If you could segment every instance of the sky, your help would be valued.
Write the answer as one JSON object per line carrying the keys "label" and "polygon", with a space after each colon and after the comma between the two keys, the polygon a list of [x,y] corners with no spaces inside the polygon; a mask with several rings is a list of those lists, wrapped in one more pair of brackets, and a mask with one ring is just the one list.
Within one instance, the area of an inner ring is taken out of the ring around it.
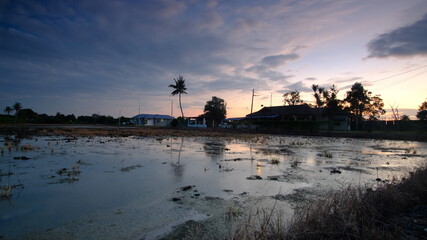
{"label": "sky", "polygon": [[254,88],[253,112],[263,107],[283,105],[283,93],[298,89],[304,102],[315,103],[310,85],[315,84],[328,88],[334,83],[340,91],[338,96],[342,99],[355,82],[359,82],[374,95],[381,94],[386,108],[398,108],[400,113],[414,116],[418,107],[427,97],[427,1],[423,0],[252,0],[152,0],[104,0],[42,1],[0,0],[0,106],[2,110],[18,102],[38,113],[87,115],[96,114],[131,117],[140,113],[180,115],[178,96],[171,96],[172,89],[168,87],[181,74],[186,81],[187,93],[181,97],[185,116],[197,116],[203,113],[204,104],[214,96],[224,99],[227,104],[227,117],[241,117],[250,113],[252,92]]}

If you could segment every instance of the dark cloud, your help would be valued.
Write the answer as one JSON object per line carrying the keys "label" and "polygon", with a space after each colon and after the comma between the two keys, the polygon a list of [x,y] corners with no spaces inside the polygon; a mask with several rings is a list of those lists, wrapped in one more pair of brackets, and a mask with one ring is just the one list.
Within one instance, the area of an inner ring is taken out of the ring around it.
{"label": "dark cloud", "polygon": [[318,79],[314,77],[310,77],[305,79],[305,80],[310,81],[314,81]]}
{"label": "dark cloud", "polygon": [[368,58],[383,58],[392,56],[397,57],[402,57],[420,55],[427,55],[427,13],[422,19],[416,22],[411,25],[399,28],[388,33],[382,34],[368,43],[367,47],[370,54],[369,54]]}
{"label": "dark cloud", "polygon": [[311,87],[306,86],[303,81],[299,81],[290,85],[285,86],[285,89],[291,91],[296,90],[300,92],[310,92],[312,91]]}
{"label": "dark cloud", "polygon": [[227,90],[239,89],[240,90],[249,90],[258,86],[260,86],[256,88],[261,89],[261,86],[266,86],[266,81],[261,79],[248,77],[236,76],[231,76],[225,75],[210,81],[198,82],[193,86],[197,89],[199,93],[208,92],[217,92]]}
{"label": "dark cloud", "polygon": [[[185,18],[185,12],[192,10],[192,5],[186,5],[179,1],[169,1],[119,2],[89,1],[56,1],[48,3],[33,1],[10,1],[3,6],[2,11],[8,13],[2,15],[0,46],[0,70],[2,74],[2,82],[13,81],[4,91],[13,92],[17,95],[44,94],[48,91],[64,95],[75,92],[96,94],[110,91],[114,94],[120,94],[120,89],[131,88],[151,93],[155,92],[160,93],[165,91],[167,84],[175,75],[188,73],[209,75],[218,72],[221,67],[229,65],[231,60],[213,53],[225,51],[228,46],[225,40],[212,31],[194,31],[192,19]],[[177,18],[181,13],[184,17]]]}

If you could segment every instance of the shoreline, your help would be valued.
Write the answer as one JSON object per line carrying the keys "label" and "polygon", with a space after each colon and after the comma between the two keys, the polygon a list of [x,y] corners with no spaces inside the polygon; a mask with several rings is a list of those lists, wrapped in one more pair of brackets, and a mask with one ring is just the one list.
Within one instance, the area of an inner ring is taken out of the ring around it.
{"label": "shoreline", "polygon": [[395,131],[371,131],[373,132],[364,131],[285,131],[250,129],[190,128],[155,127],[139,126],[94,125],[54,124],[20,124],[16,125],[4,124],[0,126],[0,135],[18,135],[22,136],[43,135],[59,135],[72,137],[91,136],[108,136],[125,137],[132,136],[155,137],[169,136],[176,137],[234,137],[244,137],[260,135],[297,136],[321,137],[354,138],[384,140],[397,140],[412,141],[427,142],[427,135],[425,132]]}

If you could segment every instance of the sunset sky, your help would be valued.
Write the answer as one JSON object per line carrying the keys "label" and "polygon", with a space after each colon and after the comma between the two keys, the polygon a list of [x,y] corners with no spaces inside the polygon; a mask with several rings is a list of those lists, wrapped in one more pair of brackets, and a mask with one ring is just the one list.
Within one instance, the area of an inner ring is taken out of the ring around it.
{"label": "sunset sky", "polygon": [[25,108],[31,108],[38,113],[88,115],[95,113],[106,115],[131,117],[139,113],[171,114],[171,104],[173,99],[173,116],[179,116],[178,96],[170,97],[172,89],[168,87],[178,75],[184,75],[189,93],[182,97],[185,116],[196,116],[202,113],[205,104],[213,95],[222,98],[227,102],[228,117],[240,117],[250,113],[252,89],[255,89],[254,112],[264,106],[283,104],[282,94],[290,90],[299,90],[305,102],[313,102],[311,84],[327,87],[334,83],[340,90],[339,97],[343,98],[353,83],[360,82],[374,94],[381,94],[387,109],[392,105],[408,115],[414,115],[418,107],[427,97],[427,0],[293,0],[222,1],[182,0],[108,1],[102,0],[60,1],[0,0],[0,109],[19,101]]}

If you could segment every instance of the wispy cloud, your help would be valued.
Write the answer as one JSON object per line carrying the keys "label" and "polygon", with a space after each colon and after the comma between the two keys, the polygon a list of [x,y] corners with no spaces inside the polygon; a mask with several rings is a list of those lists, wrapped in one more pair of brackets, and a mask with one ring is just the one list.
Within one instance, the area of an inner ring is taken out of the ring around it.
{"label": "wispy cloud", "polygon": [[[134,1],[74,0],[52,1],[15,0],[0,2],[0,108],[19,100],[25,106],[38,108],[55,113],[59,111],[66,113],[89,114],[101,105],[107,110],[139,103],[148,112],[169,112],[170,90],[168,86],[179,73],[187,80],[188,94],[184,102],[187,106],[193,106],[214,95],[221,97],[221,93],[245,91],[255,88],[259,91],[279,91],[285,87],[309,92],[310,81],[328,78],[348,69],[336,69],[326,77],[310,71],[310,54],[319,54],[321,48],[349,31],[348,24],[353,24],[369,6],[379,6],[389,0],[382,0],[378,3],[365,3],[357,0],[341,1],[329,0],[313,1],[309,0],[291,1],[232,1],[156,0]],[[370,43],[371,57],[402,56],[426,53],[421,39],[425,39],[425,17],[412,25],[381,35]],[[334,57],[335,52],[327,51],[328,56]],[[306,79],[293,84],[292,79]],[[342,79],[343,83],[358,79]],[[54,97],[61,101],[51,101]]]}

